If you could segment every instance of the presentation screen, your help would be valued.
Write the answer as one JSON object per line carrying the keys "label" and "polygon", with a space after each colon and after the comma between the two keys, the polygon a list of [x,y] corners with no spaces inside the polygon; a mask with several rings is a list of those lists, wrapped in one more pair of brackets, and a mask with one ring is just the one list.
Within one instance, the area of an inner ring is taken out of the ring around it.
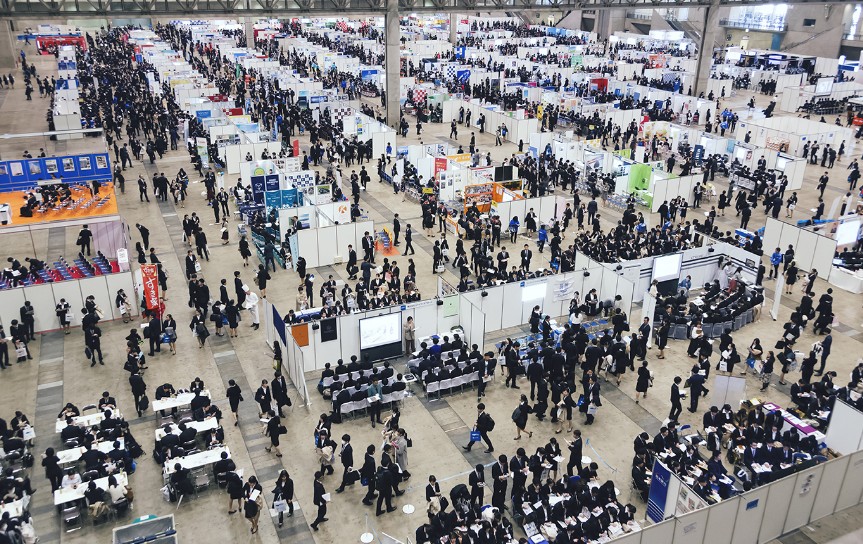
{"label": "presentation screen", "polygon": [[679,278],[682,259],[682,253],[678,253],[655,258],[653,262],[653,279],[660,282],[675,278]]}
{"label": "presentation screen", "polygon": [[833,88],[834,80],[832,77],[828,77],[824,78],[819,78],[816,83],[815,93],[820,95],[821,94],[830,94]]}
{"label": "presentation screen", "polygon": [[857,240],[860,227],[860,221],[846,221],[837,226],[836,235],[836,239],[837,245],[843,245],[854,244]]}
{"label": "presentation screen", "polygon": [[401,312],[363,319],[359,321],[360,337],[360,346],[362,350],[395,343],[400,343],[402,339]]}

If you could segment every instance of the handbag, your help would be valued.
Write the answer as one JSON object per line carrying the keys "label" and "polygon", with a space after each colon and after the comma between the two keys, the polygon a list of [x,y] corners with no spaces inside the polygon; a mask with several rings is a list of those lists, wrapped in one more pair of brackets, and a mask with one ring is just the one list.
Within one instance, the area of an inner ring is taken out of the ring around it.
{"label": "handbag", "polygon": [[471,442],[479,442],[481,439],[481,434],[479,431],[473,430],[475,431],[470,431],[470,435],[469,437]]}
{"label": "handbag", "polygon": [[195,259],[194,268],[195,272],[201,272],[202,268],[200,262],[196,260]]}
{"label": "handbag", "polygon": [[273,502],[273,507],[275,511],[280,513],[285,512],[286,512],[288,508],[287,501],[285,500],[277,500]]}
{"label": "handbag", "polygon": [[590,404],[587,409],[587,414],[590,415],[595,415],[597,411],[597,406],[594,404]]}

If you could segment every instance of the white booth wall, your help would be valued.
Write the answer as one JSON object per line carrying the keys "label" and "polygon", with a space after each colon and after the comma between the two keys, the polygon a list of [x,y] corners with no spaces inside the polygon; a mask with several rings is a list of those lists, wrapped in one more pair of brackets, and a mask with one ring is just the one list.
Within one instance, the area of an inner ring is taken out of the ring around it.
{"label": "white booth wall", "polygon": [[81,310],[84,306],[84,300],[92,294],[104,315],[103,320],[120,319],[121,315],[114,302],[118,290],[123,289],[128,296],[133,309],[131,315],[137,315],[139,298],[137,294],[131,272],[126,271],[108,275],[8,289],[0,291],[0,321],[8,332],[12,319],[20,320],[19,310],[27,299],[34,306],[35,332],[41,332],[59,329],[60,325],[55,310],[61,298],[65,299],[74,315],[71,324],[75,326],[80,325]]}
{"label": "white booth wall", "polygon": [[[299,255],[305,259],[308,268],[331,265],[339,261],[347,262],[348,253],[347,247],[350,243],[358,254],[362,256],[362,240],[364,232],[368,231],[374,236],[374,222],[370,220],[301,230],[296,232]],[[293,208],[285,211],[293,216],[295,214]]]}
{"label": "white booth wall", "polygon": [[780,220],[767,217],[763,238],[763,246],[765,255],[771,255],[777,246],[784,252],[790,244],[794,246],[794,258],[800,271],[810,271],[815,267],[818,271],[818,277],[828,280],[832,267],[832,261],[837,245],[834,239]]}

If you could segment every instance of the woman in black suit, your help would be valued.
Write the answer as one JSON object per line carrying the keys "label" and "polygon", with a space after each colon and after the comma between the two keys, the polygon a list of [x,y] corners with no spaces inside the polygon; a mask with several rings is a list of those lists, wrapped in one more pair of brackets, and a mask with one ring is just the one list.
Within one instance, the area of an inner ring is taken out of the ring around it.
{"label": "woman in black suit", "polygon": [[[294,484],[287,471],[283,469],[279,475],[274,488],[272,492],[273,496],[273,507],[275,510],[275,502],[281,500],[286,501],[287,505],[288,517],[293,517],[293,508]],[[279,511],[279,528],[283,526],[284,511]]]}

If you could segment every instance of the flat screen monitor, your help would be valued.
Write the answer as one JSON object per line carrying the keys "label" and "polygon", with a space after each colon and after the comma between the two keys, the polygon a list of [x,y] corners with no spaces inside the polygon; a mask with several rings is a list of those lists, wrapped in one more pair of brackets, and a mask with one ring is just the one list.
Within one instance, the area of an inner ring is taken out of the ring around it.
{"label": "flat screen monitor", "polygon": [[365,350],[376,347],[396,343],[401,343],[402,335],[401,312],[363,319],[359,321],[360,335],[360,344],[361,350]]}
{"label": "flat screen monitor", "polygon": [[682,253],[678,253],[655,258],[653,264],[653,279],[660,282],[675,278],[679,278],[682,260]]}

